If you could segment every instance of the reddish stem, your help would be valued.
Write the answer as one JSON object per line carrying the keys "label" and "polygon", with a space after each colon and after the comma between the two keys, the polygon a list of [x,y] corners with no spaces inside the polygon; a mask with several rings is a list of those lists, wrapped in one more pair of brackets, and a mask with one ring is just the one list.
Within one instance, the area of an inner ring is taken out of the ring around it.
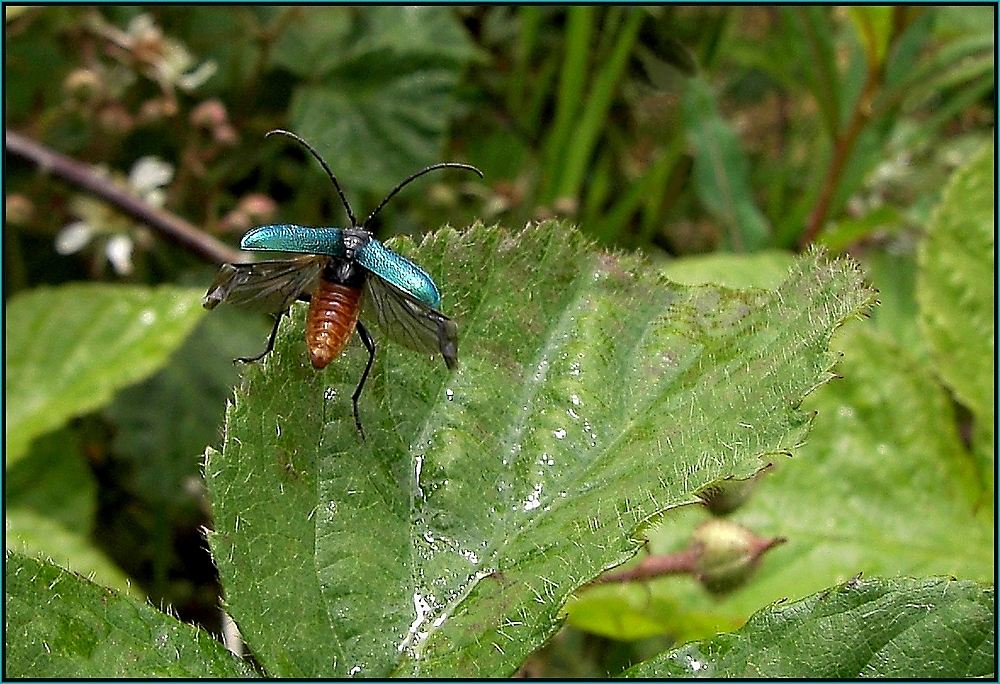
{"label": "reddish stem", "polygon": [[[803,249],[814,241],[826,222],[831,202],[840,182],[843,171],[865,126],[871,121],[875,113],[874,106],[876,96],[884,81],[887,56],[879,57],[872,53],[868,54],[868,73],[863,90],[856,103],[848,126],[835,140],[832,160],[817,203],[810,215],[806,227],[798,241],[799,248]],[[905,7],[894,7],[892,34],[888,42],[887,54],[891,50],[896,38],[904,31],[913,17],[907,13]]]}
{"label": "reddish stem", "polygon": [[603,575],[593,581],[596,583],[621,583],[647,580],[666,575],[691,573],[695,569],[697,560],[701,552],[699,548],[693,546],[671,554],[661,554],[647,556],[637,565],[629,569]]}
{"label": "reddish stem", "polygon": [[881,83],[881,69],[870,69],[864,88],[856,104],[848,127],[835,141],[832,160],[817,203],[810,215],[805,229],[799,239],[798,246],[802,250],[812,242],[825,224],[831,202],[839,184],[844,169],[860,134],[871,117],[872,103],[876,92]]}

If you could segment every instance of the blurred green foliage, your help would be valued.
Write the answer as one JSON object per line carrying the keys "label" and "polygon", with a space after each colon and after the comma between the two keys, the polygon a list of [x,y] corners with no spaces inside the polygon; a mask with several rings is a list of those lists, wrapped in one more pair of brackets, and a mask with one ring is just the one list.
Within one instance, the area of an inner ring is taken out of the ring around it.
{"label": "blurred green foliage", "polygon": [[[994,463],[993,401],[982,381],[993,374],[993,330],[984,320],[996,306],[982,279],[995,272],[992,231],[962,234],[966,209],[956,196],[942,204],[942,189],[957,168],[995,142],[995,7],[833,7],[585,6],[375,7],[153,6],[5,7],[5,126],[75,159],[100,167],[116,182],[232,245],[248,227],[272,220],[343,226],[344,212],[324,173],[299,148],[263,133],[279,126],[302,134],[327,158],[361,217],[404,175],[443,159],[471,163],[485,171],[485,181],[442,173],[405,190],[379,217],[379,237],[467,226],[476,218],[515,229],[531,220],[565,216],[602,245],[644,251],[677,280],[764,287],[779,282],[791,252],[814,242],[860,259],[883,301],[873,319],[878,337],[854,336],[916,367],[938,401],[956,407],[943,418],[955,434],[948,450],[976,462],[982,483],[992,483]],[[218,442],[224,406],[237,375],[229,359],[257,350],[266,321],[220,311],[197,325],[172,355],[144,356],[143,373],[117,372],[105,384],[115,390],[156,370],[141,384],[80,399],[80,409],[66,409],[8,470],[8,531],[26,530],[20,540],[74,568],[120,585],[122,568],[155,603],[172,604],[181,616],[218,630],[217,585],[198,527],[210,523],[199,471],[202,448]],[[76,281],[205,287],[214,268],[107,205],[8,154],[5,168],[4,301]],[[651,654],[649,641],[629,645],[568,631],[526,665],[525,673],[603,676]],[[687,602],[688,625],[609,608],[667,640],[745,615],[761,594],[737,607],[703,609],[704,595]],[[656,593],[644,606],[675,605],[686,589]],[[850,362],[876,379],[888,368],[854,354]],[[74,483],[72,497],[41,473],[47,465]],[[966,169],[958,188],[978,188],[988,181]],[[63,534],[74,560],[48,550]],[[617,594],[607,605],[643,603],[632,594]],[[818,405],[852,403],[830,391]],[[975,228],[991,225],[980,201]],[[46,379],[57,387],[62,373],[55,364]],[[817,454],[838,452],[825,442],[812,445]]]}

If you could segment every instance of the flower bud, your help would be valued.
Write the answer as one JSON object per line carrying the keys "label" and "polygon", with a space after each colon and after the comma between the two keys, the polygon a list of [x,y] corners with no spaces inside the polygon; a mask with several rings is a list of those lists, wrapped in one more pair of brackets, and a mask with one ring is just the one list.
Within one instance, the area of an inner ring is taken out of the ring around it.
{"label": "flower bud", "polygon": [[225,123],[214,128],[213,133],[213,137],[218,144],[231,147],[237,144],[239,140],[239,136],[234,127],[230,123]]}
{"label": "flower bud", "polygon": [[24,225],[30,221],[34,213],[35,208],[32,202],[29,198],[21,194],[13,193],[5,196],[5,222],[14,225]]}
{"label": "flower bud", "polygon": [[692,546],[698,550],[694,575],[708,591],[714,594],[726,593],[744,584],[757,566],[764,552],[776,545],[785,542],[783,538],[763,539],[744,527],[721,519],[712,519],[699,526],[694,532]]}
{"label": "flower bud", "polygon": [[98,122],[101,128],[105,131],[119,136],[125,135],[131,131],[135,124],[134,119],[122,104],[116,102],[112,102],[101,108],[98,114]]}
{"label": "flower bud", "polygon": [[218,98],[212,98],[204,101],[197,105],[191,112],[189,116],[190,123],[196,127],[211,130],[228,122],[228,114],[224,104]]}
{"label": "flower bud", "polygon": [[63,82],[63,88],[67,95],[77,102],[93,104],[99,99],[102,87],[100,78],[93,70],[85,68],[77,68],[68,74]]}
{"label": "flower bud", "polygon": [[238,207],[249,216],[252,221],[259,222],[270,220],[274,215],[277,209],[277,204],[273,199],[266,195],[259,193],[250,193],[242,198],[239,202]]}
{"label": "flower bud", "polygon": [[249,229],[252,225],[251,219],[243,209],[236,208],[224,215],[220,222],[219,231],[227,233],[242,233]]}
{"label": "flower bud", "polygon": [[773,468],[773,464],[768,464],[749,478],[741,480],[729,478],[711,483],[695,493],[697,497],[715,516],[724,516],[738,509],[750,496],[756,487],[758,479]]}

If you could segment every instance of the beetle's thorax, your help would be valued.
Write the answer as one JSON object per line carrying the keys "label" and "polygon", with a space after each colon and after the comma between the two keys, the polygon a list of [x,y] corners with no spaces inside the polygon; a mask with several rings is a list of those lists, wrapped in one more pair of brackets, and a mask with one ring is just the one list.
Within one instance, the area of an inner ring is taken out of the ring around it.
{"label": "beetle's thorax", "polygon": [[328,282],[360,289],[364,284],[366,275],[366,271],[351,258],[331,257],[329,260],[322,273],[322,278]]}
{"label": "beetle's thorax", "polygon": [[371,241],[371,234],[362,228],[346,228],[341,232],[347,260],[354,260],[356,257],[356,253]]}

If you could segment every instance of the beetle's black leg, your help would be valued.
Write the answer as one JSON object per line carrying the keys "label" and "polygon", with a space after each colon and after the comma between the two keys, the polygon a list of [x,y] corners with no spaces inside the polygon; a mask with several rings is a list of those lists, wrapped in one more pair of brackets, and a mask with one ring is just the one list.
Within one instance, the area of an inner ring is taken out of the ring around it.
{"label": "beetle's black leg", "polygon": [[375,342],[361,321],[359,320],[356,325],[356,329],[361,340],[370,354],[365,368],[355,391],[352,397],[353,410],[356,426],[363,441],[365,439],[363,430],[359,415],[358,402],[362,392],[363,388],[373,364],[376,351]]}
{"label": "beetle's black leg", "polygon": [[268,339],[266,347],[262,353],[252,357],[241,357],[234,359],[234,363],[250,363],[255,362],[261,359],[273,350],[277,332],[280,324],[281,319],[285,312],[273,313],[274,320],[274,324]]}

